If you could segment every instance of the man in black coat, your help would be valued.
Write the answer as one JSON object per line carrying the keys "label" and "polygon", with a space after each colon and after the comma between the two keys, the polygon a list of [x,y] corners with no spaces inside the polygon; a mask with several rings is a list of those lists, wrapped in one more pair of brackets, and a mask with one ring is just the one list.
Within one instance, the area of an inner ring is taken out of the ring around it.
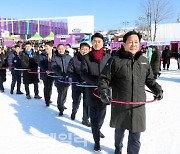
{"label": "man in black coat", "polygon": [[40,79],[44,80],[43,81],[44,87],[44,93],[45,103],[47,107],[53,102],[50,100],[52,92],[52,89],[54,78],[47,75],[48,73],[52,73],[52,69],[51,67],[53,52],[52,50],[53,46],[52,42],[46,42],[45,45],[45,51],[42,51],[42,52],[39,57],[39,62],[40,72],[44,72],[40,74]]}
{"label": "man in black coat", "polygon": [[20,69],[22,68],[21,63],[21,61],[19,57],[20,53],[20,46],[16,45],[15,46],[15,51],[11,53],[10,54],[8,57],[8,63],[9,67],[13,67],[9,69],[11,69],[12,79],[11,87],[10,92],[12,95],[14,90],[14,88],[17,81],[17,89],[16,94],[23,94],[20,89],[21,85],[21,76],[22,72],[21,70],[17,70],[15,69]]}
{"label": "man in black coat", "polygon": [[111,103],[111,117],[110,126],[115,128],[115,154],[120,154],[122,150],[124,134],[125,130],[129,131],[127,151],[128,154],[138,154],[140,149],[140,138],[141,132],[145,131],[146,125],[146,121],[145,104],[136,104],[136,102],[146,102],[145,85],[153,92],[154,92],[158,100],[162,99],[163,93],[161,86],[155,81],[153,73],[150,65],[147,59],[142,54],[142,52],[138,52],[139,50],[141,37],[140,34],[134,31],[130,31],[125,34],[123,38],[123,47],[108,61],[101,74],[99,80],[98,88],[101,99],[105,104],[110,104],[110,97],[107,92],[110,86],[112,87],[112,99],[117,100],[124,102],[134,102],[134,104],[125,104]]}
{"label": "man in black coat", "polygon": [[170,47],[169,46],[165,46],[165,48],[162,53],[163,63],[163,69],[164,71],[167,64],[167,70],[169,70],[170,62],[171,54],[172,54],[170,50]]}
{"label": "man in black coat", "polygon": [[[106,63],[111,56],[109,53],[104,52],[103,45],[103,35],[99,33],[95,33],[92,37],[91,39],[92,43],[92,51],[90,52],[86,55],[84,57],[81,64],[81,76],[82,78],[86,83],[87,84],[95,86],[97,86],[98,80],[98,78]],[[95,97],[92,93],[94,89],[95,88],[89,87],[91,88],[86,88],[86,96],[87,100],[86,102],[87,104],[90,108],[90,113],[91,127],[94,140],[95,144],[94,145],[94,150],[97,151],[101,151],[100,142],[100,137],[102,137],[103,139],[104,135],[100,132],[100,130],[103,124],[106,112],[106,105],[103,104],[101,100]]]}
{"label": "man in black coat", "polygon": [[40,99],[43,97],[39,96],[38,81],[39,83],[38,70],[38,58],[39,56],[37,52],[33,52],[33,50],[30,42],[26,42],[25,46],[25,50],[21,52],[20,57],[22,68],[24,69],[23,72],[23,82],[25,86],[26,96],[27,99],[31,99],[29,87],[29,84],[34,84],[34,98],[36,99]]}
{"label": "man in black coat", "polygon": [[4,52],[1,46],[0,49],[0,92],[3,93],[4,93],[4,89],[3,82],[7,81],[6,80],[6,67],[8,66],[7,63],[7,57]]}
{"label": "man in black coat", "polygon": [[[87,126],[90,127],[90,123],[88,119],[89,119],[89,108],[86,104],[85,89],[84,87],[79,87],[75,85],[77,84],[73,84],[72,87],[72,101],[73,99],[72,106],[72,110],[71,119],[74,120],[79,107],[79,106],[81,99],[81,94],[83,94],[83,113],[82,124]],[[81,43],[80,46],[80,51],[75,53],[73,58],[70,60],[68,68],[68,74],[72,79],[73,82],[83,83],[83,81],[80,75],[80,67],[83,56],[90,52],[90,48],[89,44],[85,43]]]}
{"label": "man in black coat", "polygon": [[69,64],[69,62],[71,58],[71,56],[65,53],[65,46],[63,44],[59,44],[57,47],[57,50],[53,56],[52,61],[52,69],[53,71],[58,77],[55,78],[55,85],[57,89],[58,92],[57,105],[59,112],[59,116],[63,116],[64,109],[66,109],[66,107],[64,105],[66,101],[67,93],[70,84],[67,82],[69,82],[69,78],[67,74],[67,68]]}
{"label": "man in black coat", "polygon": [[159,73],[160,69],[160,53],[158,49],[156,48],[158,47],[153,46],[152,49],[152,55],[150,65],[151,63],[152,70],[154,74],[154,78],[157,79],[157,77],[161,74]]}

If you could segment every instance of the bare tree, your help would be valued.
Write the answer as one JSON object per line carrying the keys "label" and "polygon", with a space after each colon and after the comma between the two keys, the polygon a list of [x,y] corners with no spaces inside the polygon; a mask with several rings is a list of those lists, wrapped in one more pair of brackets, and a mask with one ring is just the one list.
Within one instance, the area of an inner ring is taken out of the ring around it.
{"label": "bare tree", "polygon": [[[148,40],[152,41],[156,41],[157,25],[160,23],[165,20],[169,19],[172,14],[171,0],[142,0],[141,5],[142,10],[145,15],[147,19],[147,26],[148,36]],[[152,24],[154,24],[154,27],[152,27]],[[152,37],[152,31],[154,32]]]}

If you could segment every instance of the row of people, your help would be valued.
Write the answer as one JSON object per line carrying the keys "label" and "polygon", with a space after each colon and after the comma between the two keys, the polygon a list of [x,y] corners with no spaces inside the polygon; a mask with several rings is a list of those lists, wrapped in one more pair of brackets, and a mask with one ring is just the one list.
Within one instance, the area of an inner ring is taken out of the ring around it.
{"label": "row of people", "polygon": [[[37,83],[38,73],[40,73],[40,77],[43,81],[44,85],[44,93],[45,103],[48,108],[51,102],[52,85],[54,81],[58,92],[57,104],[59,111],[59,116],[62,116],[65,108],[64,105],[67,96],[67,92],[69,85],[69,77],[72,77],[72,82],[70,83],[76,82],[80,83],[85,82],[89,85],[98,86],[98,92],[100,95],[100,99],[93,95],[93,87],[80,88],[72,84],[72,92],[73,102],[71,118],[74,121],[80,102],[80,94],[84,93],[83,119],[87,120],[90,115],[90,123],[94,141],[94,151],[101,151],[100,138],[104,137],[100,130],[103,124],[106,113],[107,104],[110,104],[110,97],[117,100],[137,102],[138,101],[146,101],[145,92],[145,85],[153,91],[159,100],[163,98],[163,92],[161,86],[156,82],[150,65],[147,59],[143,57],[141,52],[138,52],[141,38],[140,34],[134,31],[130,31],[124,35],[122,48],[113,56],[103,50],[103,35],[96,33],[92,36],[92,49],[86,44],[81,44],[80,53],[75,54],[73,58],[69,55],[65,53],[65,48],[63,44],[59,44],[55,53],[52,52],[53,45],[47,42],[45,45],[45,51],[39,55],[36,55],[30,48],[28,42],[26,50],[18,55],[19,56],[23,70],[23,79],[28,79],[27,83],[23,81],[27,87],[25,89],[27,97],[29,94],[27,88],[30,83]],[[120,154],[123,146],[122,142],[123,142],[124,131],[127,129],[129,133],[127,153],[138,153],[140,149],[140,136],[141,132],[145,131],[145,105],[112,104],[110,127],[115,128],[115,154]],[[40,72],[38,72],[38,64],[40,68]],[[110,91],[110,89],[112,87],[112,96]]]}

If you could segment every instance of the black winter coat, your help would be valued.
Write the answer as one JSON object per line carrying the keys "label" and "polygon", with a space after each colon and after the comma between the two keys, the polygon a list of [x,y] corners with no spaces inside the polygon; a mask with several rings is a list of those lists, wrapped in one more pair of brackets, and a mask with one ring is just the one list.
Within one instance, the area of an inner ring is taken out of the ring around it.
{"label": "black winter coat", "polygon": [[[81,75],[82,79],[87,83],[85,84],[94,85],[98,86],[98,79],[100,75],[100,74],[108,60],[111,56],[109,53],[103,53],[103,56],[99,64],[96,60],[95,60],[93,55],[92,52],[90,52],[86,55],[85,55],[82,61],[81,66]],[[100,107],[104,105],[101,101],[101,100],[94,96],[92,93],[94,89],[95,88],[86,88],[86,91],[87,105],[96,107]]]}
{"label": "black winter coat", "polygon": [[[107,63],[105,67],[100,76],[99,81],[98,89],[100,94],[105,93],[110,85],[112,88],[112,98],[115,100],[119,100],[127,102],[137,102],[146,101],[145,85],[155,93],[162,90],[160,84],[156,83],[154,79],[152,70],[147,58],[141,55],[141,52],[138,52],[133,58],[132,54],[121,49],[122,50],[117,51],[116,56],[113,56]],[[111,106],[111,117],[110,126],[114,128],[124,128],[129,130],[133,132],[140,132],[145,131],[146,122],[145,105],[131,105],[112,103]]]}
{"label": "black winter coat", "polygon": [[38,60],[39,54],[36,52],[32,52],[33,57],[31,59],[26,52],[27,51],[22,51],[20,55],[21,64],[23,69],[30,69],[28,70],[23,71],[23,83],[26,84],[38,83],[39,82],[39,78],[38,76],[40,75],[33,73],[27,73],[30,71],[37,72],[38,70]]}
{"label": "black winter coat", "polygon": [[156,51],[153,51],[152,57],[151,60],[150,64],[151,63],[152,70],[154,74],[158,74],[160,70],[160,52],[158,50],[154,50]]}
{"label": "black winter coat", "polygon": [[2,83],[6,81],[6,67],[8,66],[7,61],[7,56],[3,54],[0,54],[0,83]]}
{"label": "black winter coat", "polygon": [[10,68],[12,76],[13,75],[21,75],[22,71],[18,70],[14,70],[14,68],[21,69],[22,68],[21,61],[19,57],[20,56],[15,53],[17,52],[11,52],[8,57],[8,66],[13,68]]}
{"label": "black winter coat", "polygon": [[[56,51],[52,59],[52,69],[54,73],[58,76],[62,76],[59,78],[55,78],[55,85],[61,84],[65,84],[61,82],[59,82],[59,80],[63,80],[67,82],[69,81],[68,75],[67,74],[67,70],[70,60],[72,57],[70,55],[66,54],[59,54],[58,51]],[[64,77],[63,78],[63,79],[60,78]]]}
{"label": "black winter coat", "polygon": [[[48,61],[48,56],[45,52],[44,50],[39,56],[39,58],[38,63],[40,68],[40,72],[52,71],[52,65],[51,67],[52,63],[51,61]],[[44,73],[41,73],[40,75],[40,79],[43,79],[41,80],[47,81],[49,77],[50,78],[52,78],[46,75],[48,74]],[[53,53],[52,56],[53,58]]]}
{"label": "black winter coat", "polygon": [[[78,52],[76,53],[75,53],[73,58],[71,58],[71,59],[68,66],[68,72],[67,72],[69,77],[71,77],[73,82],[75,82],[82,83],[83,81],[80,75],[81,74],[80,71],[81,62],[83,58],[83,56]],[[75,90],[80,90],[84,88],[76,86],[76,84],[72,84],[72,89]]]}
{"label": "black winter coat", "polygon": [[163,49],[162,56],[163,60],[163,64],[170,64],[170,62],[171,54],[172,54],[170,50],[165,49],[164,51]]}

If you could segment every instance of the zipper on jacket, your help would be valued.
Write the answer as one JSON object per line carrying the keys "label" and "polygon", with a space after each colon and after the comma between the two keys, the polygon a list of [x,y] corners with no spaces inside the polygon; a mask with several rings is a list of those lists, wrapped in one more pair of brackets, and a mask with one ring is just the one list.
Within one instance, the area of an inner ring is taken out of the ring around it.
{"label": "zipper on jacket", "polygon": [[63,71],[61,72],[65,73],[64,65],[63,60],[63,58],[61,56],[62,65]]}
{"label": "zipper on jacket", "polygon": [[[133,100],[133,87],[134,83],[133,80],[134,82],[133,78],[134,64],[134,58],[132,57],[131,61],[132,65],[131,63],[132,75],[132,102]],[[131,110],[131,130],[133,130],[133,107]]]}

